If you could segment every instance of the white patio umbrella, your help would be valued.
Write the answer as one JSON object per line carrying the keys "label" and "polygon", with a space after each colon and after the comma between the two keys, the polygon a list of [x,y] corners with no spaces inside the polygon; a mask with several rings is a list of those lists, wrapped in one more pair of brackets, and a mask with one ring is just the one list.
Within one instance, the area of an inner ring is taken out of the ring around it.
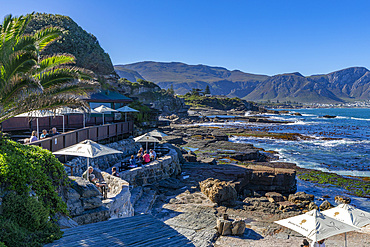
{"label": "white patio umbrella", "polygon": [[312,246],[316,242],[329,237],[332,236],[351,231],[358,230],[358,228],[342,222],[327,216],[321,213],[315,209],[304,214],[296,216],[274,222],[291,229],[305,236],[313,241]]}
{"label": "white patio umbrella", "polygon": [[53,152],[53,154],[62,155],[69,155],[74,156],[87,157],[87,169],[88,171],[89,163],[89,158],[94,158],[110,154],[116,154],[121,153],[123,152],[108,147],[97,143],[91,140],[85,140],[79,143],[62,149],[55,152]]}
{"label": "white patio umbrella", "polygon": [[[348,204],[340,204],[339,206],[323,211],[322,214],[323,214],[330,217],[347,224],[361,228],[362,227],[368,224],[370,224],[370,213],[367,212],[356,208]],[[347,238],[345,233],[345,246],[347,246]]]}
{"label": "white patio umbrella", "polygon": [[102,113],[103,115],[103,126],[104,124],[104,114],[108,112],[117,112],[117,110],[111,108],[104,105],[102,105],[98,107],[93,109],[95,111],[99,113]]}
{"label": "white patio umbrella", "polygon": [[167,136],[167,135],[157,130],[154,130],[147,133],[147,134],[153,137],[160,138],[162,139],[163,137]]}
{"label": "white patio umbrella", "polygon": [[[32,111],[17,115],[14,117],[25,117],[36,118],[36,124],[37,137],[39,140],[39,123],[38,118],[43,117],[60,116],[62,116],[58,114],[48,110],[35,110],[33,111]],[[63,124],[64,126],[64,122],[63,120]],[[64,121],[64,118],[63,119]],[[64,130],[64,127],[63,128]]]}
{"label": "white patio umbrella", "polygon": [[139,112],[139,111],[128,106],[125,106],[117,109],[118,112],[122,112],[125,113],[125,121],[127,121],[127,113],[130,112]]}
{"label": "white patio umbrella", "polygon": [[151,142],[157,143],[161,142],[157,139],[147,134],[145,134],[134,138],[134,141],[137,142],[145,142],[146,144],[146,150],[148,150],[148,143]]}

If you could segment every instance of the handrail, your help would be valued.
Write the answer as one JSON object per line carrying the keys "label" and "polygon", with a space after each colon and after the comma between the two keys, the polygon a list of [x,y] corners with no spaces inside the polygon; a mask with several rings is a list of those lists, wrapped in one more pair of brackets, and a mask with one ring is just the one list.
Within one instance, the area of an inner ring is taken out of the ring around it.
{"label": "handrail", "polygon": [[87,139],[90,139],[94,141],[99,141],[129,133],[133,132],[133,121],[128,121],[126,122],[121,122],[115,123],[96,126],[91,126],[79,129],[74,130],[40,140],[25,144],[28,145],[34,145],[39,146],[50,151],[54,152],[66,147],[73,145]]}

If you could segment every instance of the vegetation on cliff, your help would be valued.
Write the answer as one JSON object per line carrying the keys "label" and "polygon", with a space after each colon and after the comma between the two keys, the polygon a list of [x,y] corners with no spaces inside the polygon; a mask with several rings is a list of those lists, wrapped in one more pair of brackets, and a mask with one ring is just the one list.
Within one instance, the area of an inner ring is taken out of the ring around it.
{"label": "vegetation on cliff", "polygon": [[73,54],[76,58],[76,66],[91,70],[100,75],[106,75],[114,73],[113,65],[108,54],[104,52],[97,39],[93,34],[89,33],[77,24],[68,16],[37,13],[31,21],[26,30],[26,33],[33,33],[40,30],[45,27],[50,26],[55,26],[60,27],[66,31],[64,31],[61,39],[47,47],[42,53],[44,55],[48,55],[63,52]]}
{"label": "vegetation on cliff", "polygon": [[87,107],[86,103],[76,96],[94,88],[89,81],[84,81],[91,79],[89,72],[69,65],[74,63],[75,59],[72,55],[66,54],[50,54],[47,56],[42,55],[43,51],[51,44],[59,38],[61,34],[60,28],[51,26],[43,28],[30,35],[24,33],[33,15],[31,14],[26,16],[14,17],[10,15],[5,17],[0,30],[0,122],[19,114],[33,110],[51,109],[63,106],[72,106]]}
{"label": "vegetation on cliff", "polygon": [[245,110],[246,108],[244,102],[240,99],[236,97],[234,98],[221,97],[209,96],[204,96],[201,90],[199,89],[191,89],[193,90],[189,93],[184,94],[186,95],[179,95],[179,97],[184,99],[185,100],[185,104],[194,107],[206,107],[223,110],[228,110],[232,109]]}
{"label": "vegetation on cliff", "polygon": [[5,138],[0,138],[0,198],[2,198],[2,203],[0,206],[0,242],[4,242],[8,246],[40,246],[44,243],[50,242],[61,237],[62,233],[53,221],[57,213],[67,214],[66,205],[58,195],[58,189],[67,184],[67,176],[63,166],[50,151],[34,146],[23,145]]}

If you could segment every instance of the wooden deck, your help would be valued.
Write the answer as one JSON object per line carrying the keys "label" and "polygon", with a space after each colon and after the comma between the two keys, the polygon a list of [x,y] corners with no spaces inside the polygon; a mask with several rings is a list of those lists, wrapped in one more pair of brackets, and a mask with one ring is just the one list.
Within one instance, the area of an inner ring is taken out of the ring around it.
{"label": "wooden deck", "polygon": [[45,245],[46,247],[67,246],[71,247],[76,246],[96,246],[103,247],[124,246],[147,247],[168,246],[175,247],[186,246],[193,247],[194,245],[185,237],[169,226],[149,215],[140,215],[131,217],[117,219],[90,224],[64,230],[64,234],[62,238],[50,244]]}

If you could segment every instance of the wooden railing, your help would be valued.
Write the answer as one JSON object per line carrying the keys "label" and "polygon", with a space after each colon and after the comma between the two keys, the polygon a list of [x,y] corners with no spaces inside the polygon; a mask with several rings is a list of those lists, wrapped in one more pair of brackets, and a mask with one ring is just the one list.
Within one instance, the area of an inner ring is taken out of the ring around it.
{"label": "wooden railing", "polygon": [[51,137],[47,138],[27,144],[28,145],[34,145],[39,146],[52,152],[54,152],[64,148],[75,144],[87,139],[89,139],[97,142],[100,141],[124,135],[133,132],[133,121],[127,121],[127,122],[123,122],[87,127],[71,131]]}

